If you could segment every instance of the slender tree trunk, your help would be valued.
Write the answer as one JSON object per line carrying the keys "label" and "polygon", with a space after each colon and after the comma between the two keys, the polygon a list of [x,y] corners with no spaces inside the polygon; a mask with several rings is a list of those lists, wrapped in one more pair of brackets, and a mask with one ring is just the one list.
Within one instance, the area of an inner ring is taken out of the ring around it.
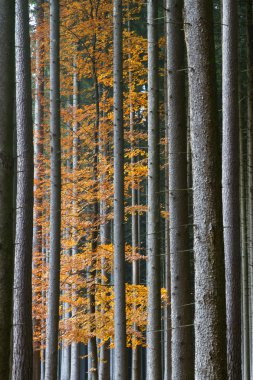
{"label": "slender tree trunk", "polygon": [[247,99],[247,114],[248,118],[247,125],[248,133],[247,131],[248,147],[248,215],[248,248],[249,256],[248,254],[249,266],[249,292],[250,314],[250,329],[251,365],[251,374],[253,370],[253,363],[252,356],[253,352],[252,347],[253,336],[252,338],[253,325],[252,327],[253,321],[252,315],[253,311],[253,243],[253,175],[252,169],[253,161],[253,15],[252,10],[253,4],[252,0],[248,0],[247,3],[247,70],[248,90]]}
{"label": "slender tree trunk", "polygon": [[190,263],[191,255],[189,248],[188,221],[188,201],[187,178],[187,121],[185,79],[185,72],[183,20],[183,0],[167,0],[166,11],[167,9],[167,30],[168,94],[169,158],[169,197],[170,231],[171,275],[171,310],[172,344],[172,380],[182,379],[189,380],[194,378],[194,359],[193,329],[191,326],[193,323],[193,312],[191,289],[191,267]]}
{"label": "slender tree trunk", "polygon": [[[132,239],[132,252],[133,256],[132,269],[132,285],[138,285],[140,281],[139,277],[139,260],[135,260],[135,256],[138,252],[139,244],[138,236],[139,238],[138,227],[138,211],[135,210],[135,208],[138,204],[138,189],[135,182],[134,176],[133,175],[131,192],[132,208],[133,208],[131,217],[132,223],[132,229],[131,233]],[[131,64],[129,63],[129,71],[128,75],[129,81],[129,119],[131,139],[131,162],[132,170],[134,170],[134,166],[136,162],[136,158],[134,154],[134,151],[137,145],[135,140],[134,131],[134,114],[132,101],[133,79]],[[131,380],[139,380],[141,375],[141,360],[140,362],[141,356],[140,345],[136,345],[138,346],[132,348],[132,363],[131,370],[132,368]],[[128,4],[128,32],[131,33],[130,12],[130,4]],[[131,50],[131,44],[128,40],[129,53],[128,57],[130,63],[132,59]],[[133,325],[133,330],[135,334],[139,331],[136,324]],[[132,306],[136,309],[135,305]]]}
{"label": "slender tree trunk", "polygon": [[[168,127],[168,89],[167,60],[166,58],[165,65],[165,78],[164,89],[165,97],[164,101],[165,109],[165,139],[166,141],[165,150],[165,210],[167,215],[165,221],[165,258],[164,262],[165,268],[164,272],[165,272],[164,286],[167,292],[168,298],[168,303],[164,309],[164,379],[171,380],[171,372],[172,367],[171,348],[171,307],[170,297],[171,291],[171,273],[170,250],[170,241],[169,218],[169,172],[168,168],[169,166]],[[168,37],[166,34],[166,38]],[[166,16],[165,19],[166,22]]]}
{"label": "slender tree trunk", "polygon": [[[43,197],[41,194],[44,178],[43,165],[43,153],[44,149],[43,145],[44,133],[44,128],[43,124],[44,120],[44,108],[43,104],[44,94],[44,36],[39,29],[43,25],[44,17],[43,0],[37,0],[36,7],[36,22],[37,26],[36,45],[36,68],[35,91],[34,132],[35,136],[34,137],[34,178],[37,184],[34,184],[34,219],[33,242],[33,248],[35,265],[37,265],[36,260],[36,256],[42,256],[42,236],[43,232],[42,228],[43,206]],[[33,380],[40,380],[41,374],[40,356],[41,342],[39,342],[34,346],[33,359]],[[35,320],[33,322],[34,329],[41,328],[42,321]]]}
{"label": "slender tree trunk", "polygon": [[241,239],[242,261],[242,310],[243,322],[242,324],[243,328],[242,332],[243,340],[243,367],[242,365],[243,379],[246,380],[250,380],[250,358],[249,335],[249,290],[248,267],[248,261],[247,238],[247,204],[246,199],[247,193],[246,186],[247,170],[245,160],[245,146],[243,133],[242,104],[241,103],[240,112],[240,178],[240,196],[241,218]]}
{"label": "slender tree trunk", "polygon": [[113,55],[114,77],[114,289],[115,295],[114,328],[115,338],[114,361],[114,371],[115,379],[122,380],[127,380],[126,330],[125,291],[125,261],[124,218],[124,142],[123,119],[123,91],[122,42],[122,0],[114,0],[113,16],[114,26],[114,51]]}
{"label": "slender tree trunk", "polygon": [[[108,136],[103,129],[101,123],[100,124],[99,140],[100,144],[99,146],[102,168],[102,173],[100,176],[100,187],[101,195],[105,193],[106,186],[108,179],[108,173],[103,166],[107,164],[108,154],[108,144],[107,140]],[[101,220],[100,229],[100,241],[101,245],[106,245],[110,243],[110,223],[108,219],[109,207],[106,197],[102,197],[100,201],[100,216]],[[110,349],[109,345],[110,341],[109,340],[103,344],[100,349],[99,374],[99,380],[110,380]],[[106,270],[106,259],[102,257],[101,268],[101,284],[106,286],[110,277]]]}
{"label": "slender tree trunk", "polygon": [[8,0],[0,0],[0,17],[1,21],[0,38],[0,50],[5,53],[0,55],[0,97],[1,101],[0,120],[0,378],[5,379],[9,379],[10,363],[10,337],[12,325],[12,299],[13,277],[13,259],[14,255],[13,242],[13,188],[14,184],[13,177],[13,145],[14,123],[13,113],[14,107],[15,74],[14,69],[15,57],[14,40],[15,2]]}
{"label": "slender tree trunk", "polygon": [[61,225],[61,157],[60,134],[60,95],[59,44],[59,0],[50,0],[50,115],[50,134],[51,156],[51,177],[50,220],[50,246],[49,269],[48,311],[46,338],[46,357],[45,380],[55,380],[57,377],[58,332],[59,316],[60,255]]}
{"label": "slender tree trunk", "polygon": [[227,379],[226,340],[225,278],[223,238],[222,231],[222,205],[221,182],[221,159],[219,149],[219,131],[217,118],[218,112],[216,100],[213,25],[212,10],[212,2],[205,2],[201,0],[185,0],[185,24],[188,59],[190,96],[191,131],[192,151],[193,186],[194,240],[195,264],[195,379]]}
{"label": "slender tree trunk", "polygon": [[[77,109],[79,105],[79,91],[78,74],[75,60],[77,59],[74,59],[73,89],[73,143],[72,158],[73,180],[73,208],[74,222],[72,235],[75,242],[75,246],[72,250],[72,257],[78,253],[77,243],[78,237],[76,228],[77,220],[75,219],[77,214],[77,190],[74,178],[76,178],[76,174],[78,169],[79,141],[78,136],[78,124],[76,120]],[[70,380],[79,380],[80,376],[80,344],[77,342],[72,342],[71,347],[71,373]],[[75,284],[72,284],[72,296],[74,300],[76,296]],[[76,308],[73,308],[72,314],[76,314]]]}
{"label": "slender tree trunk", "polygon": [[13,355],[12,380],[28,380],[32,379],[33,350],[32,343],[32,253],[33,231],[33,134],[32,111],[31,80],[30,47],[29,24],[29,15],[28,0],[24,1],[16,0],[16,106],[17,128],[17,178],[16,221],[15,256],[14,283],[13,338]]}
{"label": "slender tree trunk", "polygon": [[73,342],[71,345],[71,373],[70,380],[79,380],[80,372],[80,357],[79,359],[80,353],[80,346],[78,342]]}
{"label": "slender tree trunk", "polygon": [[159,95],[158,82],[158,33],[157,29],[158,21],[158,2],[154,0],[148,0],[147,7],[148,39],[148,212],[147,243],[148,260],[147,265],[148,307],[147,342],[147,380],[151,380],[155,379],[160,380],[162,376],[161,341],[161,297],[160,254],[160,199],[159,195],[160,190],[159,175],[160,170],[159,155],[159,103],[158,99]]}
{"label": "slender tree trunk", "polygon": [[241,379],[241,306],[241,294],[240,283],[241,285],[240,264],[240,231],[238,227],[240,223],[239,182],[239,121],[238,98],[238,43],[237,32],[238,28],[237,21],[238,20],[237,3],[232,0],[223,0],[222,43],[222,57],[223,61],[222,78],[223,89],[222,93],[223,115],[223,137],[222,156],[223,160],[222,171],[223,207],[224,243],[226,276],[226,300],[227,322],[227,343],[228,379]]}

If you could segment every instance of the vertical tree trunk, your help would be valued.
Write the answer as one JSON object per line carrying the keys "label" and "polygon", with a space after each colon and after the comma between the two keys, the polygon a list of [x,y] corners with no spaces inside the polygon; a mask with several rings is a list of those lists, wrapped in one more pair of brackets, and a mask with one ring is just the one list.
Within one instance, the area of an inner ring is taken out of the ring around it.
{"label": "vertical tree trunk", "polygon": [[221,162],[219,147],[219,131],[217,118],[218,112],[216,101],[214,50],[212,7],[212,2],[205,2],[201,0],[185,0],[185,23],[189,74],[191,127],[192,155],[193,187],[194,239],[195,265],[195,379],[227,379],[226,340],[225,278],[224,265],[224,254],[222,228]]}
{"label": "vertical tree trunk", "polygon": [[[247,238],[247,204],[246,200],[247,194],[246,182],[247,174],[246,176],[247,171],[245,159],[245,149],[243,125],[242,112],[242,104],[241,104],[240,111],[240,197],[241,219],[241,239],[242,261],[242,313],[243,321],[242,325],[243,329],[242,331],[243,343],[243,364],[242,369],[243,375],[243,379],[248,380],[250,379],[250,358],[249,335],[249,290],[248,267],[248,261]],[[243,93],[241,90],[241,94]]]}
{"label": "vertical tree trunk", "polygon": [[252,315],[253,309],[253,242],[253,171],[252,167],[253,163],[253,14],[252,10],[253,4],[252,0],[248,0],[247,3],[247,70],[247,78],[248,82],[247,89],[247,113],[248,119],[247,123],[248,155],[248,206],[248,245],[249,277],[249,284],[250,324],[250,335],[251,357],[251,374],[253,370],[252,349],[252,343],[253,339],[252,335],[253,321]]}
{"label": "vertical tree trunk", "polygon": [[[106,166],[108,158],[108,136],[103,130],[101,123],[100,122],[99,141],[100,145],[99,146],[102,168],[102,173],[100,176],[100,190],[101,194],[105,194],[106,185],[108,180],[108,174],[103,167],[103,162]],[[101,245],[105,245],[110,244],[110,223],[108,219],[109,207],[106,197],[102,197],[100,201],[100,216],[101,220],[100,227],[100,241]],[[110,380],[110,349],[109,345],[110,341],[109,340],[103,344],[100,349],[99,374],[99,380]],[[102,257],[101,268],[101,284],[106,286],[110,277],[106,270],[106,259]]]}
{"label": "vertical tree trunk", "polygon": [[[169,199],[170,233],[171,277],[171,317],[172,339],[172,379],[185,379],[189,380],[194,378],[194,359],[193,329],[191,326],[193,323],[193,312],[191,289],[191,267],[190,263],[191,253],[189,249],[188,220],[187,159],[187,121],[185,79],[185,72],[183,20],[183,0],[167,0],[166,8],[167,14],[167,31],[168,91],[169,163]],[[180,326],[189,326],[185,328]]]}
{"label": "vertical tree trunk", "polygon": [[51,185],[50,212],[50,246],[49,269],[48,311],[46,338],[46,357],[45,380],[55,380],[57,376],[58,331],[59,319],[59,293],[60,271],[60,255],[61,221],[61,157],[60,134],[60,90],[59,49],[59,0],[50,0],[50,117],[50,134],[51,156],[51,175],[50,179]]}
{"label": "vertical tree trunk", "polygon": [[16,106],[17,128],[17,178],[16,221],[15,254],[13,318],[13,355],[12,380],[32,380],[32,374],[33,354],[32,339],[32,252],[33,230],[33,134],[32,111],[31,80],[30,49],[29,22],[29,15],[28,0],[24,1],[16,0]]}
{"label": "vertical tree trunk", "polygon": [[[168,168],[169,164],[168,129],[168,85],[167,60],[165,57],[165,73],[164,88],[165,124],[165,138],[166,142],[165,149],[165,181],[164,185],[165,189],[165,209],[166,213],[165,226],[165,258],[164,263],[165,267],[164,274],[165,272],[164,286],[167,292],[168,298],[168,303],[164,309],[164,379],[171,380],[171,370],[172,366],[171,349],[171,338],[172,334],[171,327],[171,304],[170,300],[171,288],[171,273],[170,250],[170,241],[169,218],[169,172]],[[167,27],[166,22],[167,18],[165,12],[165,28]],[[166,45],[168,36],[166,33]],[[166,7],[165,10],[166,13]],[[167,54],[167,48],[166,51]]]}
{"label": "vertical tree trunk", "polygon": [[[74,218],[74,222],[72,234],[73,240],[75,241],[75,245],[72,250],[72,257],[78,253],[78,236],[76,227],[77,223],[77,219],[76,219],[78,211],[77,208],[77,190],[75,180],[78,168],[79,141],[78,136],[78,124],[76,120],[78,105],[79,107],[79,90],[78,73],[76,65],[76,57],[74,58],[73,69],[74,69],[73,76],[73,133],[72,161],[73,179],[73,192],[72,196],[73,198],[72,202],[73,206],[72,209]],[[70,373],[71,373],[70,380],[79,380],[80,358],[80,346],[78,342],[71,342],[71,364]],[[76,297],[75,284],[72,284],[72,298],[75,299]],[[76,314],[76,309],[75,306],[72,310],[72,314]]]}
{"label": "vertical tree trunk", "polygon": [[[44,149],[43,144],[44,132],[44,128],[43,124],[44,120],[44,108],[43,104],[44,92],[44,38],[43,33],[39,30],[43,24],[44,18],[43,0],[37,0],[36,7],[36,23],[37,27],[36,34],[36,68],[35,91],[34,129],[34,166],[34,178],[37,184],[34,185],[34,219],[33,242],[33,248],[35,264],[36,266],[36,256],[42,256],[42,224],[41,220],[43,213],[42,209],[43,205],[43,198],[41,194],[44,176],[43,169],[43,153]],[[33,380],[40,380],[40,372],[41,367],[40,362],[40,350],[41,342],[39,342],[34,346],[33,359]],[[35,320],[34,321],[34,330],[37,325],[40,329],[42,321]]]}
{"label": "vertical tree trunk", "polygon": [[161,303],[160,244],[160,199],[159,194],[160,190],[159,175],[160,170],[159,155],[159,103],[158,99],[159,95],[158,82],[158,33],[157,29],[158,21],[158,2],[155,0],[148,0],[147,7],[148,39],[148,212],[147,245],[148,258],[147,267],[148,305],[147,342],[147,379],[151,380],[155,379],[159,380],[162,378],[161,339]]}
{"label": "vertical tree trunk", "polygon": [[14,122],[13,112],[14,108],[14,92],[15,88],[14,55],[14,40],[15,2],[8,0],[0,0],[0,18],[1,22],[0,37],[0,50],[5,53],[0,55],[0,97],[1,101],[0,118],[0,378],[9,379],[10,353],[10,337],[12,325],[12,299],[13,277],[13,259],[14,255],[13,240],[13,188],[14,184],[13,177],[13,146]]}
{"label": "vertical tree trunk", "polygon": [[122,0],[114,0],[113,16],[114,28],[114,36],[113,71],[114,79],[114,285],[115,299],[114,308],[115,306],[114,319],[115,346],[114,355],[114,370],[115,378],[119,380],[126,380],[127,376],[126,336],[125,285],[125,261],[124,218],[124,142],[123,119],[123,91],[122,42]]}
{"label": "vertical tree trunk", "polygon": [[239,182],[239,121],[238,98],[238,43],[237,32],[238,28],[237,21],[238,20],[237,3],[232,0],[223,0],[222,43],[222,58],[223,62],[222,75],[223,136],[222,155],[223,160],[222,171],[223,205],[224,250],[225,254],[226,282],[226,300],[227,322],[227,343],[228,379],[241,379],[241,306],[241,291],[240,286],[241,282],[240,263],[240,230],[238,227],[240,223]]}

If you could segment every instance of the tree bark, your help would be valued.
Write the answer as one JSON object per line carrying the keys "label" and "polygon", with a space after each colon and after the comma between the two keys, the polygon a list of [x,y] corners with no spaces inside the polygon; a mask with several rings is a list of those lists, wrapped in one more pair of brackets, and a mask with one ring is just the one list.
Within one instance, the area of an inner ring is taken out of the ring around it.
{"label": "tree bark", "polygon": [[114,371],[115,379],[122,380],[127,380],[127,375],[126,337],[126,313],[125,309],[126,305],[125,298],[125,257],[124,218],[124,142],[123,119],[123,71],[122,58],[123,54],[122,49],[122,0],[114,0],[113,14],[114,30],[113,77],[114,75],[114,291],[115,295],[114,328],[115,338],[114,361]]}
{"label": "tree bark", "polygon": [[[34,178],[37,184],[34,184],[34,218],[33,241],[33,251],[34,255],[33,260],[37,266],[36,256],[42,256],[42,236],[43,232],[41,219],[43,215],[43,197],[41,193],[44,178],[43,157],[44,147],[43,143],[44,135],[44,107],[43,103],[44,97],[44,36],[40,29],[44,22],[44,17],[43,0],[37,0],[36,7],[36,23],[37,27],[36,34],[36,64],[35,92],[34,127]],[[40,380],[41,374],[40,356],[41,342],[39,342],[34,346],[33,359],[33,380]],[[33,329],[41,328],[42,321],[38,320],[35,318],[33,322]]]}
{"label": "tree bark", "polygon": [[51,169],[50,178],[51,186],[50,209],[50,246],[49,269],[48,311],[46,338],[46,357],[45,380],[55,380],[57,376],[58,332],[59,321],[60,265],[61,215],[61,156],[60,133],[60,83],[59,46],[59,0],[50,0],[50,117],[50,134],[51,156]]}
{"label": "tree bark", "polygon": [[13,147],[14,119],[13,115],[14,105],[15,75],[14,67],[15,57],[14,39],[15,7],[14,9],[15,2],[8,0],[0,0],[0,18],[1,22],[0,39],[0,50],[5,53],[0,55],[0,97],[1,101],[0,116],[0,378],[5,379],[9,379],[10,363],[10,337],[12,325],[12,299],[13,277],[13,260],[14,256],[13,239],[13,189],[14,185],[13,176]]}
{"label": "tree bark", "polygon": [[[249,284],[250,324],[250,336],[251,356],[253,353],[252,349],[253,333],[253,317],[252,319],[253,306],[253,236],[253,171],[252,167],[253,163],[253,14],[252,10],[253,4],[252,0],[247,0],[247,28],[246,32],[247,38],[247,78],[248,82],[247,89],[247,116],[248,118],[247,123],[248,157],[248,205],[248,256]],[[251,368],[250,370],[252,375],[253,367],[253,362],[251,357]]]}
{"label": "tree bark", "polygon": [[188,223],[187,154],[187,114],[185,80],[185,57],[183,23],[183,0],[167,0],[166,8],[167,14],[167,31],[168,91],[169,164],[169,204],[170,226],[170,246],[171,268],[171,317],[172,339],[172,379],[185,379],[189,380],[194,378],[194,359],[193,329],[191,326],[193,323],[193,311],[191,285],[191,266],[190,264],[191,254],[189,242]]}
{"label": "tree bark", "polygon": [[159,174],[160,170],[159,153],[159,110],[158,65],[158,32],[157,28],[158,22],[158,2],[155,0],[148,0],[147,6],[148,40],[148,216],[147,239],[147,251],[148,255],[147,268],[148,304],[147,344],[147,380],[151,380],[155,379],[160,380],[162,376],[161,341],[161,292],[160,269],[160,246],[161,242],[160,237],[160,191]]}
{"label": "tree bark", "polygon": [[241,281],[241,272],[237,269],[241,267],[240,236],[240,230],[238,227],[240,223],[239,172],[239,120],[238,97],[238,38],[237,34],[238,30],[237,19],[238,21],[237,3],[230,0],[223,0],[223,7],[222,36],[222,59],[223,63],[222,72],[222,99],[223,121],[222,166],[223,210],[224,245],[226,277],[226,301],[227,323],[227,343],[228,379],[241,379],[241,291],[240,287]]}
{"label": "tree bark", "polygon": [[17,186],[16,209],[16,226],[15,249],[13,320],[13,353],[12,380],[32,380],[33,362],[32,329],[32,254],[33,232],[33,133],[32,110],[31,81],[30,45],[29,24],[29,13],[28,0],[24,1],[16,0],[16,36],[15,40],[16,46],[16,107],[17,129]]}
{"label": "tree bark", "polygon": [[217,117],[218,113],[216,98],[213,24],[212,11],[212,2],[204,2],[200,0],[185,0],[185,22],[189,75],[192,153],[193,189],[194,239],[195,267],[195,379],[227,379],[225,286],[224,255],[222,227],[221,163],[218,121]]}

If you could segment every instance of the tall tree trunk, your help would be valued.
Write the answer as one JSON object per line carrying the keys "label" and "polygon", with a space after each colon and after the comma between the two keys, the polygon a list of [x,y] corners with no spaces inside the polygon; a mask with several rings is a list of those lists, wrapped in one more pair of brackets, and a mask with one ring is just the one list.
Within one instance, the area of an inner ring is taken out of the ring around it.
{"label": "tall tree trunk", "polygon": [[[246,155],[245,152],[244,133],[243,126],[242,109],[242,105],[240,101],[241,108],[240,106],[240,197],[241,219],[241,239],[242,261],[242,311],[243,321],[242,325],[243,329],[242,331],[243,343],[242,342],[243,350],[243,364],[242,369],[243,375],[243,379],[248,380],[250,379],[250,357],[249,334],[249,289],[248,266],[248,261],[247,238],[247,204],[246,200],[247,194],[246,182],[247,174],[246,176],[247,171],[245,159]],[[240,94],[243,94],[242,90]]]}
{"label": "tall tree trunk", "polygon": [[[100,187],[101,195],[105,193],[106,186],[108,179],[108,173],[103,166],[107,166],[108,154],[108,136],[103,130],[102,125],[100,122],[99,131],[99,146],[102,168],[102,172],[100,176]],[[101,220],[100,227],[100,241],[101,245],[105,245],[110,244],[110,223],[108,219],[109,207],[106,197],[101,197],[100,202],[100,216]],[[109,345],[110,341],[109,340],[103,344],[100,349],[99,374],[99,380],[110,380],[110,349]],[[107,286],[108,282],[110,278],[106,270],[106,258],[102,258],[101,263],[101,284]],[[101,311],[104,313],[104,310]]]}
{"label": "tall tree trunk", "polygon": [[189,74],[192,156],[193,186],[194,242],[195,264],[195,379],[227,379],[226,340],[225,278],[222,224],[221,164],[218,119],[218,112],[216,98],[213,25],[212,10],[212,2],[205,2],[201,0],[185,0],[185,23]]}
{"label": "tall tree trunk", "polygon": [[223,160],[222,169],[223,209],[224,244],[226,277],[226,300],[227,322],[227,343],[228,379],[241,379],[241,306],[241,291],[240,286],[241,282],[240,261],[240,230],[238,227],[240,223],[239,182],[239,120],[238,97],[238,27],[237,22],[238,18],[238,14],[237,10],[238,4],[232,0],[223,0],[222,43],[222,59],[223,63],[222,74],[222,99],[223,121],[223,132],[222,155]]}
{"label": "tall tree trunk", "polygon": [[[165,180],[164,184],[165,190],[165,209],[166,213],[165,226],[165,258],[164,263],[165,267],[164,271],[165,275],[164,282],[164,286],[167,292],[168,297],[170,297],[171,289],[171,273],[170,250],[170,241],[169,218],[169,172],[168,167],[169,163],[168,130],[168,89],[167,60],[165,57],[165,73],[164,88],[165,124],[165,139],[166,143],[165,148]],[[170,300],[164,309],[164,379],[171,380],[171,369],[172,365],[171,350],[171,338],[172,334],[171,327],[171,305]],[[165,28],[167,18],[165,13]],[[166,38],[168,37],[166,34]]]}
{"label": "tall tree trunk", "polygon": [[252,315],[253,309],[253,241],[253,171],[252,167],[253,163],[253,14],[252,10],[253,4],[252,0],[248,0],[247,3],[247,70],[248,87],[247,85],[247,113],[248,119],[247,123],[248,155],[248,206],[248,248],[249,256],[248,254],[249,264],[249,292],[250,314],[250,327],[251,365],[251,375],[253,370],[253,363],[252,356],[253,352],[252,347],[253,336],[252,338],[253,325],[252,327],[253,321]]}
{"label": "tall tree trunk", "polygon": [[14,109],[14,94],[15,86],[14,57],[15,51],[14,46],[15,14],[14,1],[6,0],[0,0],[0,17],[1,21],[0,38],[0,50],[5,53],[0,55],[0,97],[1,101],[0,120],[0,378],[5,379],[9,379],[10,363],[10,337],[12,325],[12,299],[13,277],[13,259],[14,255],[13,242],[13,188],[14,184],[13,177],[13,145],[14,123],[13,111]]}
{"label": "tall tree trunk", "polygon": [[50,209],[50,246],[49,269],[48,311],[46,338],[46,357],[45,380],[55,380],[57,376],[58,331],[59,321],[60,263],[61,227],[61,155],[60,132],[60,91],[59,40],[59,0],[50,0],[50,117],[50,134],[51,156],[51,169],[50,178],[51,186]]}
{"label": "tall tree trunk", "polygon": [[29,24],[29,15],[28,0],[24,1],[16,0],[16,106],[17,128],[17,187],[16,210],[15,264],[14,275],[13,330],[13,355],[12,380],[28,380],[32,379],[33,350],[32,343],[32,253],[33,231],[33,133],[32,110],[31,81],[30,45]]}
{"label": "tall tree trunk", "polygon": [[[97,78],[96,68],[95,63],[95,59],[94,57],[93,72],[94,87],[95,97],[95,102],[96,114],[94,134],[93,165],[94,194],[93,215],[92,239],[91,244],[91,250],[95,257],[98,245],[98,226],[99,212],[98,189],[99,189],[98,184],[98,138],[100,118],[99,93],[99,86]],[[91,360],[90,362],[91,366],[89,369],[91,377],[91,380],[98,380],[98,356],[96,339],[95,312],[96,314],[95,300],[96,284],[95,286],[96,278],[96,260],[92,258],[92,263],[91,267],[89,271],[89,310],[91,318],[90,329],[91,337],[89,341],[89,352]],[[94,43],[94,56],[95,54],[95,41]],[[93,38],[96,40],[96,37]]]}
{"label": "tall tree trunk", "polygon": [[[139,244],[139,240],[138,221],[139,217],[138,213],[135,209],[138,204],[138,186],[137,188],[134,177],[133,175],[132,182],[131,194],[132,208],[133,208],[131,217],[132,227],[131,233],[132,241],[132,252],[133,256],[132,269],[132,285],[139,285],[140,280],[139,271],[139,260],[134,258],[137,252],[138,254]],[[133,77],[131,63],[132,56],[131,51],[131,45],[130,40],[131,36],[129,36],[128,44],[129,52],[128,56],[129,62],[128,74],[129,84],[129,119],[131,139],[131,162],[132,170],[134,170],[134,166],[137,160],[134,154],[134,150],[136,149],[137,145],[135,140],[134,131],[134,115],[132,94],[133,88]],[[140,345],[136,345],[138,346],[132,348],[132,363],[131,370],[132,368],[131,380],[139,380],[141,375],[141,349]],[[130,10],[130,4],[128,4],[128,32],[131,33]],[[137,324],[134,324],[133,327],[134,334],[138,332]],[[136,305],[132,306],[136,309]],[[136,339],[134,335],[133,339]]]}
{"label": "tall tree trunk", "polygon": [[122,46],[122,0],[114,0],[113,16],[114,28],[113,77],[114,75],[114,289],[115,295],[114,328],[115,338],[114,361],[114,370],[115,378],[119,380],[126,380],[127,376],[126,372],[127,370],[126,331],[126,313],[125,308],[126,304],[125,297],[125,256],[124,217],[124,142],[123,119],[123,70],[122,59],[123,55]]}
{"label": "tall tree trunk", "polygon": [[148,301],[147,347],[147,379],[151,380],[155,379],[160,380],[162,376],[161,341],[161,303],[160,248],[160,193],[160,178],[159,174],[160,170],[159,153],[159,109],[158,68],[158,32],[157,28],[158,22],[158,2],[154,0],[148,0],[147,6],[148,40],[148,216],[147,239],[147,250],[148,254],[147,271]]}
{"label": "tall tree trunk", "polygon": [[171,317],[172,339],[172,379],[185,379],[189,380],[194,378],[194,359],[193,329],[191,326],[193,323],[193,310],[191,290],[191,267],[190,263],[191,255],[189,248],[188,219],[187,160],[187,121],[185,79],[185,72],[183,20],[183,0],[167,0],[166,8],[167,14],[167,32],[168,92],[169,164],[169,199],[170,233],[171,277]]}
{"label": "tall tree trunk", "polygon": [[[35,265],[37,265],[36,261],[36,257],[42,256],[42,221],[41,221],[43,214],[42,207],[43,209],[43,198],[41,194],[44,176],[43,169],[43,153],[44,149],[43,145],[44,133],[44,128],[43,124],[44,120],[44,108],[43,104],[44,94],[44,37],[40,29],[44,22],[44,17],[43,0],[37,0],[36,7],[36,23],[37,27],[36,34],[36,68],[35,91],[34,129],[35,138],[34,139],[34,178],[37,184],[34,185],[34,219],[33,242],[33,248]],[[41,342],[39,342],[34,346],[33,359],[33,380],[40,380],[41,374],[40,356]],[[33,323],[35,328],[41,328],[42,321],[35,319]]]}
{"label": "tall tree trunk", "polygon": [[[74,58],[73,89],[73,140],[72,159],[73,181],[73,208],[74,222],[72,235],[75,242],[75,246],[72,250],[72,257],[78,253],[78,236],[76,226],[77,222],[76,217],[78,211],[77,208],[77,190],[75,180],[78,168],[79,143],[78,134],[78,124],[76,119],[78,106],[79,106],[79,90],[78,73],[76,65],[76,58]],[[79,342],[71,342],[71,373],[70,380],[79,380],[80,376],[80,346]],[[75,284],[72,284],[72,296],[74,300],[76,297]],[[72,314],[76,313],[77,309],[73,307]]]}

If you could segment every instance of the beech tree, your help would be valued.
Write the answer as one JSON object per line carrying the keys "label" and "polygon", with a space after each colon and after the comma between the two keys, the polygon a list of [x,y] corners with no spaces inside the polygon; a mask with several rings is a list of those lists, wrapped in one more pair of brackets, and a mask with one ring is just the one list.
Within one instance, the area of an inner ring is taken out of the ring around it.
{"label": "beech tree", "polygon": [[13,177],[13,155],[17,153],[13,152],[14,122],[13,111],[15,106],[14,102],[15,80],[14,57],[15,51],[14,47],[15,1],[0,0],[0,18],[1,22],[0,41],[0,50],[5,53],[0,55],[0,96],[1,100],[0,117],[0,378],[8,379],[10,371],[10,358],[12,318],[12,300],[14,250],[13,245],[13,210],[15,207],[13,203],[13,188],[14,184]]}
{"label": "beech tree", "polygon": [[212,2],[185,0],[185,25],[189,74],[191,138],[193,185],[194,244],[195,266],[195,379],[202,379],[227,378],[226,341],[225,279],[223,238],[222,229],[222,206],[221,181],[221,160],[219,148],[218,110],[215,84],[216,80],[214,58],[214,42],[212,8]]}
{"label": "beech tree", "polygon": [[61,156],[60,133],[60,88],[59,43],[59,0],[50,0],[50,136],[51,158],[51,164],[50,181],[51,185],[50,204],[50,244],[49,267],[48,311],[46,338],[46,357],[45,380],[52,380],[57,378],[57,364],[58,342],[59,306],[60,267],[61,215]]}
{"label": "beech tree", "polygon": [[122,380],[127,379],[126,368],[127,370],[126,351],[126,322],[125,299],[125,250],[124,227],[124,143],[123,120],[123,71],[122,48],[122,24],[123,20],[122,11],[122,0],[114,0],[113,7],[113,69],[114,91],[114,236],[114,281],[115,303],[114,325],[115,331],[114,369],[115,373],[115,378]]}
{"label": "beech tree", "polygon": [[148,257],[147,268],[148,304],[147,346],[147,380],[158,379],[162,378],[161,343],[161,301],[160,294],[161,290],[160,267],[160,202],[159,192],[160,190],[159,175],[160,167],[159,154],[159,102],[158,59],[158,31],[157,27],[158,13],[158,5],[157,1],[149,0],[147,4],[147,21],[148,43],[148,210],[147,215],[148,219],[147,234],[147,253]]}

